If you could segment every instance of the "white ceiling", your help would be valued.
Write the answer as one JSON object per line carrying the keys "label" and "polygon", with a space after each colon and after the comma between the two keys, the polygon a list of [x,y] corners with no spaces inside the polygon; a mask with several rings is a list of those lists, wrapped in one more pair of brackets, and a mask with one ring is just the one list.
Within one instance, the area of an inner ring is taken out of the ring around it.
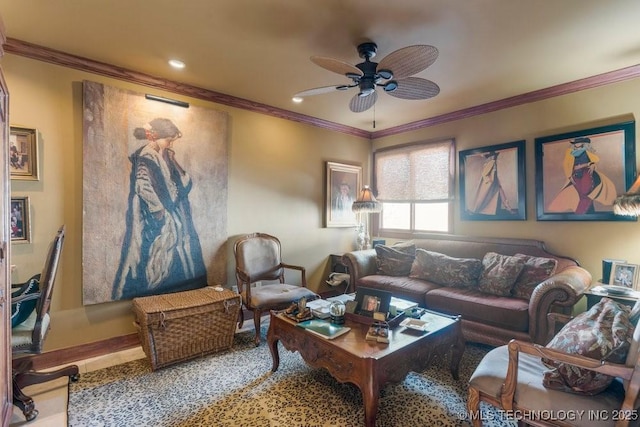
{"label": "white ceiling", "polygon": [[[360,113],[352,113],[347,105],[357,89],[309,97],[301,104],[291,103],[292,94],[306,89],[350,82],[347,78],[318,67],[308,59],[313,55],[328,56],[354,64],[361,62],[355,47],[364,40],[378,43],[376,62],[396,49],[415,44],[431,44],[440,50],[438,61],[416,76],[435,81],[441,88],[440,95],[428,100],[414,101],[397,99],[381,92],[375,107],[376,130],[393,127],[634,65],[640,64],[640,0],[220,0],[0,0],[0,10],[8,37],[103,62],[364,130],[372,131],[373,109]],[[177,58],[187,63],[185,70],[177,71],[166,65],[169,58]]]}

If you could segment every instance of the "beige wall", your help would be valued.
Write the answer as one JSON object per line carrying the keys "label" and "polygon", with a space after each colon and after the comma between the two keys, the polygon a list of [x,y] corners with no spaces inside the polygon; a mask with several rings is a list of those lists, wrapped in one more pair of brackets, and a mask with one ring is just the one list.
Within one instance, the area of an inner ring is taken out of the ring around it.
{"label": "beige wall", "polygon": [[[82,306],[81,270],[82,176],[82,110],[81,81],[86,79],[140,92],[153,92],[144,87],[7,54],[2,62],[10,92],[10,123],[37,128],[40,136],[41,180],[37,182],[12,181],[12,195],[30,196],[32,208],[33,244],[13,246],[14,281],[22,280],[39,271],[49,242],[58,226],[65,222],[68,231],[52,309],[53,324],[46,349],[61,348],[134,332],[130,302],[105,303],[93,306]],[[159,93],[206,107],[230,112],[230,156],[228,213],[230,242],[241,233],[261,231],[277,235],[282,240],[284,257],[290,263],[304,265],[307,269],[310,286],[319,290],[327,271],[327,254],[352,249],[354,233],[351,229],[323,228],[324,196],[324,161],[363,164],[364,183],[368,183],[371,143],[366,140],[220,105]],[[374,148],[435,138],[454,137],[459,150],[527,139],[527,220],[514,222],[462,221],[456,206],[454,232],[460,234],[533,238],[545,241],[552,252],[575,257],[599,279],[601,258],[622,258],[640,264],[640,224],[633,222],[537,222],[535,211],[535,188],[534,138],[634,118],[640,109],[636,94],[640,92],[640,78],[449,123],[374,141]],[[234,265],[229,245],[228,284],[232,284]]]}
{"label": "beige wall", "polygon": [[[369,175],[368,165],[371,146],[370,140],[335,133],[302,124],[192,99],[188,99],[103,77],[12,55],[6,55],[1,62],[10,91],[10,124],[38,128],[41,166],[41,178],[39,182],[12,181],[12,195],[30,196],[33,244],[13,245],[12,263],[18,267],[13,275],[14,282],[23,280],[40,271],[48,245],[60,224],[66,224],[67,233],[61,266],[52,303],[52,329],[46,343],[47,350],[67,347],[134,332],[131,301],[82,306],[82,238],[82,80],[91,80],[143,93],[158,93],[165,96],[182,99],[196,105],[229,112],[229,153],[228,235],[231,243],[240,234],[259,231],[277,235],[283,243],[283,257],[288,263],[306,266],[309,287],[317,290],[321,287],[328,271],[328,254],[353,249],[355,233],[351,228],[323,228],[325,168],[325,160],[364,165],[364,177]],[[232,247],[228,246],[228,285],[234,284]]]}
{"label": "beige wall", "polygon": [[[588,222],[536,221],[534,138],[631,120],[640,115],[640,103],[637,95],[640,91],[640,78],[503,110],[374,141],[374,149],[396,144],[445,137],[455,137],[457,151],[526,139],[526,187],[527,221],[461,221],[458,204],[454,216],[454,233],[485,236],[531,238],[544,241],[550,251],[575,258],[592,274],[595,281],[601,277],[601,259],[606,258],[626,259],[632,263],[640,263],[640,224],[636,222]],[[458,181],[456,176],[456,195],[458,191]]]}

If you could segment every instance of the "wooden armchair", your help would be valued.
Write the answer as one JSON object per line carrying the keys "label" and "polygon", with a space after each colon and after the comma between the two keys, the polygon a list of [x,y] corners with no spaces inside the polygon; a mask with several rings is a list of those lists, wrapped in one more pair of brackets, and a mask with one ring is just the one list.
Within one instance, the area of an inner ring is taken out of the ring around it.
{"label": "wooden armchair", "polygon": [[[75,382],[79,377],[78,367],[74,365],[53,371],[39,372],[33,370],[33,358],[27,356],[42,353],[45,338],[50,326],[50,319],[49,312],[52,294],[63,243],[65,230],[63,225],[52,242],[41,274],[32,277],[28,283],[34,280],[38,280],[38,291],[31,293],[26,293],[12,298],[12,305],[21,304],[29,301],[36,300],[35,308],[25,321],[12,328],[12,357],[13,404],[21,409],[27,421],[33,420],[38,414],[33,399],[23,393],[23,388],[30,385],[46,382],[66,376]],[[14,287],[18,289],[23,288],[24,283]]]}
{"label": "wooden armchair", "polygon": [[[635,328],[631,347],[625,364],[610,363],[578,355],[565,353],[536,344],[515,340],[506,345],[493,349],[483,358],[470,379],[467,408],[474,427],[481,426],[483,417],[480,408],[480,402],[484,401],[505,411],[507,415],[518,420],[518,425],[547,426],[612,426],[619,427],[637,425],[640,420],[640,413],[638,409],[638,396],[640,388],[640,327]],[[583,395],[545,388],[543,384],[543,374],[548,368],[541,362],[541,358],[566,363],[612,376],[617,378],[605,391],[595,395]]]}
{"label": "wooden armchair", "polygon": [[[243,236],[235,242],[234,251],[236,266],[236,276],[238,291],[241,295],[243,304],[247,309],[253,312],[256,335],[254,340],[257,347],[260,342],[260,322],[262,314],[271,310],[279,310],[287,308],[291,303],[299,300],[304,297],[310,300],[317,298],[317,294],[307,288],[305,271],[304,267],[282,263],[281,257],[281,243],[276,237],[262,233],[254,233]],[[301,276],[301,285],[294,285],[285,283],[285,269],[298,270]],[[279,281],[275,284],[265,284],[258,288],[252,288],[251,284],[259,281]],[[243,325],[244,317],[241,309],[239,327]]]}

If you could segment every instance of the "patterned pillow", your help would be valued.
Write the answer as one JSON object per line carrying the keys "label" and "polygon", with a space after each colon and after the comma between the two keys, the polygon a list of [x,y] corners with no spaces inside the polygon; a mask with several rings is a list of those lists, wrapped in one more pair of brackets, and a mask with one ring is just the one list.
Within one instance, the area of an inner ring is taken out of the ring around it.
{"label": "patterned pillow", "polygon": [[402,244],[391,247],[383,245],[377,245],[375,248],[377,256],[376,262],[377,264],[377,274],[393,276],[407,276],[411,269],[415,256],[416,249],[414,243],[409,244]]}
{"label": "patterned pillow", "polygon": [[[630,308],[607,298],[603,298],[589,310],[578,315],[563,327],[557,335],[546,346],[566,353],[583,355],[597,360],[618,363],[624,363],[630,346],[634,328],[629,319]],[[543,384],[547,388],[587,395],[593,395],[603,391],[613,382],[613,377],[564,363],[555,362],[544,358],[542,362],[552,370],[544,373]]]}
{"label": "patterned pillow", "polygon": [[[11,321],[11,327],[13,328],[24,322],[29,317],[36,307],[37,299],[24,301],[12,304]],[[32,278],[26,283],[18,289],[11,293],[12,298],[27,294],[35,293],[39,291],[39,282],[36,278]]]}
{"label": "patterned pillow", "polygon": [[522,258],[518,258],[514,256],[503,255],[493,252],[487,252],[483,258],[482,263],[482,270],[479,280],[479,290],[486,293],[501,296],[510,296],[512,287],[523,270],[525,262]]}
{"label": "patterned pillow", "polygon": [[482,263],[480,259],[466,258],[455,258],[440,253],[418,248],[416,251],[416,257],[408,277],[426,280],[442,285],[453,287],[468,288],[477,286],[478,277],[482,269]]}
{"label": "patterned pillow", "polygon": [[513,297],[529,300],[533,291],[537,285],[551,276],[555,272],[557,265],[557,259],[539,257],[535,257],[523,254],[516,254],[515,257],[521,258],[526,261],[523,270],[513,286],[512,293]]}

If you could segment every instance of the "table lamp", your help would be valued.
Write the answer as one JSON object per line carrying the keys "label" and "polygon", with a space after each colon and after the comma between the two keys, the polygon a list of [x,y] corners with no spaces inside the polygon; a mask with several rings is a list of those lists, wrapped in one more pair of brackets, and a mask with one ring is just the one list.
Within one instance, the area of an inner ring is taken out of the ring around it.
{"label": "table lamp", "polygon": [[359,218],[358,234],[358,249],[361,250],[370,248],[369,224],[368,221],[370,213],[380,212],[382,209],[382,204],[377,201],[372,191],[368,185],[365,185],[360,192],[356,200],[352,205],[352,211],[357,214]]}

